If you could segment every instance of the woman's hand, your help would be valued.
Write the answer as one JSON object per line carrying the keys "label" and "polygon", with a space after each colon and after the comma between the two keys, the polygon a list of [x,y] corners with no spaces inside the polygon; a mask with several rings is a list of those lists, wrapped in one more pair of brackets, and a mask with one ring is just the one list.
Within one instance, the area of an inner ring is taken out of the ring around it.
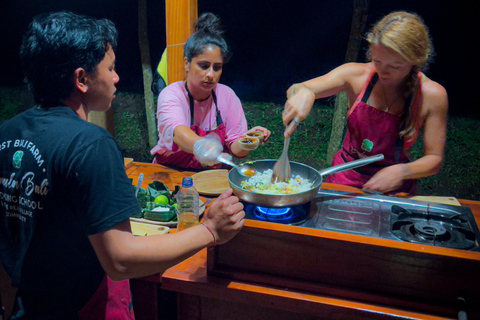
{"label": "woman's hand", "polygon": [[287,137],[291,135],[302,121],[307,117],[310,112],[315,100],[315,96],[314,92],[309,89],[301,84],[293,84],[287,91],[287,97],[288,99],[285,104],[284,110],[282,114],[282,118],[283,122],[286,127],[284,132],[284,136]]}
{"label": "woman's hand", "polygon": [[211,133],[197,140],[194,144],[193,149],[193,153],[196,159],[203,165],[211,166],[218,163],[217,159],[223,150],[222,143],[219,136],[215,133]]}
{"label": "woman's hand", "polygon": [[364,189],[386,193],[395,190],[401,187],[403,181],[408,175],[408,168],[407,164],[397,164],[385,168],[379,171],[367,182],[363,186]]}
{"label": "woman's hand", "polygon": [[259,126],[255,126],[244,133],[243,136],[245,136],[251,133],[258,131],[263,132],[264,136],[264,138],[262,142],[261,141],[261,145],[264,145],[268,140],[271,134],[271,131],[263,127]]}

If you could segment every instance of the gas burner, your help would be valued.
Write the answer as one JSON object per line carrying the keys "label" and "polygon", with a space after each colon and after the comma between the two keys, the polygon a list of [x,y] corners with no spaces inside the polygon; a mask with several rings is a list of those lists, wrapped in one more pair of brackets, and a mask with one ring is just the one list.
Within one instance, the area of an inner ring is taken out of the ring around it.
{"label": "gas burner", "polygon": [[439,213],[431,212],[428,207],[425,213],[406,209],[396,205],[392,205],[392,213],[398,216],[397,220],[392,223],[392,232],[394,236],[401,240],[417,243],[444,247],[448,248],[463,249],[469,250],[475,247],[476,239],[475,233],[470,230],[467,217],[460,214],[448,217]]}
{"label": "gas burner", "polygon": [[306,221],[309,211],[310,205],[309,203],[302,205],[289,207],[279,208],[265,207],[252,204],[248,203],[244,203],[244,209],[246,213],[246,217],[255,220],[272,222],[286,224],[298,225],[303,223]]}
{"label": "gas burner", "polygon": [[285,208],[271,208],[258,206],[254,209],[253,213],[255,217],[261,220],[272,221],[283,221],[291,219],[294,213],[293,209],[289,207]]}
{"label": "gas burner", "polygon": [[443,227],[441,223],[436,221],[432,221],[426,220],[428,221],[421,221],[414,223],[414,230],[420,234],[424,235],[426,237],[433,237],[433,239],[440,237],[446,234],[447,230]]}

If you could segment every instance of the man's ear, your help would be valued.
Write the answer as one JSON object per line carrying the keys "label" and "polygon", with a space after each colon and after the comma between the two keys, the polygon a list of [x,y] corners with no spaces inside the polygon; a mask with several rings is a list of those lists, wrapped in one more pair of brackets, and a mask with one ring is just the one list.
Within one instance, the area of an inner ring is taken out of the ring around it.
{"label": "man's ear", "polygon": [[184,57],[184,62],[183,60],[184,65],[184,69],[187,71],[189,71],[190,65],[190,63],[188,62],[186,57]]}
{"label": "man's ear", "polygon": [[75,88],[76,88],[83,93],[86,93],[88,89],[87,79],[87,75],[84,69],[82,68],[77,68],[74,72],[74,84]]}

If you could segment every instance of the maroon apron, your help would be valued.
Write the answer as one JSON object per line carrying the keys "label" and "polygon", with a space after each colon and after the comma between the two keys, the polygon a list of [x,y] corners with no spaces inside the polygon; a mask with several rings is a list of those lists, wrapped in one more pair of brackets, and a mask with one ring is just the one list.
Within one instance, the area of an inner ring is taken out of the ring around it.
{"label": "maroon apron", "polygon": [[[414,112],[415,136],[407,141],[399,137],[403,120],[401,117],[376,109],[368,104],[368,99],[373,87],[378,79],[378,75],[372,70],[370,76],[354,104],[349,110],[347,120],[347,129],[342,148],[335,154],[332,165],[336,165],[378,154],[384,154],[384,159],[369,165],[354,169],[332,174],[327,176],[326,182],[351,186],[361,188],[376,173],[386,167],[400,163],[408,163],[409,159],[405,152],[415,141],[418,135],[418,128],[416,119],[418,108],[418,93],[413,101],[410,97],[405,103],[405,111],[410,107],[410,112]],[[415,180],[405,180],[400,188],[389,193],[405,192],[414,195],[416,185]],[[420,87],[416,92],[421,92]]]}
{"label": "maroon apron", "polygon": [[130,291],[129,281],[125,280],[116,282],[111,280],[105,275],[101,284],[87,304],[78,313],[79,320],[133,320],[135,319]]}
{"label": "maroon apron", "polygon": [[[198,169],[215,169],[222,168],[223,164],[218,164],[211,166],[204,166],[197,160],[193,154],[181,150],[179,151],[179,147],[173,142],[172,151],[176,153],[166,156],[158,153],[153,160],[153,163],[181,168]],[[203,137],[212,132],[216,133],[220,138],[224,145],[224,152],[229,152],[228,146],[225,145],[226,128],[222,120],[220,113],[218,109],[216,96],[214,91],[212,89],[212,99],[216,108],[216,127],[212,130],[206,131],[197,126],[193,125],[194,111],[194,100],[187,88],[186,83],[185,86],[189,98],[190,110],[191,114],[190,129],[200,137]]]}

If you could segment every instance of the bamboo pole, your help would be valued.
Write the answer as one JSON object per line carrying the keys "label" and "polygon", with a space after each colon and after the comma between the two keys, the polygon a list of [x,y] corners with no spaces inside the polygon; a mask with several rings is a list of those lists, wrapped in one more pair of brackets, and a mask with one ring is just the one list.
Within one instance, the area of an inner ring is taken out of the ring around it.
{"label": "bamboo pole", "polygon": [[184,0],[180,1],[176,0],[165,0],[166,27],[167,62],[167,76],[169,84],[184,79],[183,58],[183,46],[193,30],[193,23],[197,17],[197,0]]}

